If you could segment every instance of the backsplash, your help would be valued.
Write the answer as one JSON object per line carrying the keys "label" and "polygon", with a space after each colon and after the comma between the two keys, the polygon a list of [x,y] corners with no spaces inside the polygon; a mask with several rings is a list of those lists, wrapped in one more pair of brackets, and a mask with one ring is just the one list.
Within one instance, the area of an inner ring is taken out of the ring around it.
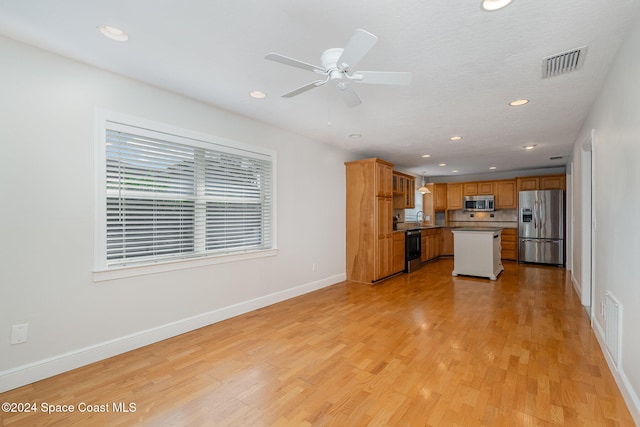
{"label": "backsplash", "polygon": [[461,210],[449,212],[449,226],[495,226],[507,228],[517,228],[517,209],[502,209],[492,212],[465,212]]}

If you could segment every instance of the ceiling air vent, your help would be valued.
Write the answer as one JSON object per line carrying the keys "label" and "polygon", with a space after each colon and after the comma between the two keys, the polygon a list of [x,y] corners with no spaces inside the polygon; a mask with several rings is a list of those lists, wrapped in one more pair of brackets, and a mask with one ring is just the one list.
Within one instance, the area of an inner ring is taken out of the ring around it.
{"label": "ceiling air vent", "polygon": [[563,158],[563,156],[553,156],[549,158],[551,159],[549,160],[559,160]]}
{"label": "ceiling air vent", "polygon": [[544,58],[542,64],[542,78],[548,78],[553,77],[580,69],[584,63],[587,47],[585,46],[569,51],[557,54]]}

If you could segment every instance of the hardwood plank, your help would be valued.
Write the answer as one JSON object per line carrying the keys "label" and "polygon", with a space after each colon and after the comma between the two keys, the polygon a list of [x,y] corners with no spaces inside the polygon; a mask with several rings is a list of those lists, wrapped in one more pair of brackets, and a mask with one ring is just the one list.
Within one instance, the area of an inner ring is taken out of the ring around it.
{"label": "hardwood plank", "polygon": [[527,266],[505,261],[505,271],[496,281],[451,275],[453,260],[441,259],[429,263],[410,275],[401,275],[374,286],[345,282],[1,394],[1,402],[27,402],[77,405],[81,402],[100,404],[135,403],[136,412],[81,413],[0,413],[1,426],[86,425],[128,426],[133,425],[271,425],[275,426],[350,425],[568,426],[599,425],[634,426],[633,420],[611,375],[585,313],[564,270],[551,267]]}

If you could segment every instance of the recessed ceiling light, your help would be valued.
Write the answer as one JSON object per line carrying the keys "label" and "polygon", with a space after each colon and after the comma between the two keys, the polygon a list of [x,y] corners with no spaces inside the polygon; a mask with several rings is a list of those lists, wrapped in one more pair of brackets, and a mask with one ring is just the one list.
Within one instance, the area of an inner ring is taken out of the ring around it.
{"label": "recessed ceiling light", "polygon": [[352,133],[354,134],[350,134],[349,137],[354,139],[361,138],[362,136],[362,134],[356,133]]}
{"label": "recessed ceiling light", "polygon": [[510,106],[519,106],[527,104],[530,101],[526,99],[517,99],[519,100],[515,100],[509,103]]}
{"label": "recessed ceiling light", "polygon": [[458,141],[464,139],[460,136],[453,136],[449,138],[451,141]]}
{"label": "recessed ceiling light", "polygon": [[442,167],[446,166],[446,163],[440,163],[439,166]]}
{"label": "recessed ceiling light", "polygon": [[128,37],[127,33],[120,29],[119,28],[107,25],[100,25],[98,28],[102,34],[109,38],[113,40],[120,41],[127,41]]}
{"label": "recessed ceiling light", "polygon": [[494,166],[493,166],[488,169],[492,170],[494,170],[498,169]]}
{"label": "recessed ceiling light", "polygon": [[457,173],[460,171],[456,170],[452,170],[452,173]]}
{"label": "recessed ceiling light", "polygon": [[263,92],[258,90],[254,90],[249,93],[250,96],[257,99],[262,99],[266,97],[267,96],[266,93]]}
{"label": "recessed ceiling light", "polygon": [[513,0],[483,0],[481,4],[481,8],[486,11],[493,11],[501,9],[505,7],[510,4]]}
{"label": "recessed ceiling light", "polygon": [[428,158],[432,156],[429,154],[425,154],[421,156],[424,158]]}
{"label": "recessed ceiling light", "polygon": [[534,144],[529,145],[523,146],[524,149],[528,150],[532,150],[538,145]]}

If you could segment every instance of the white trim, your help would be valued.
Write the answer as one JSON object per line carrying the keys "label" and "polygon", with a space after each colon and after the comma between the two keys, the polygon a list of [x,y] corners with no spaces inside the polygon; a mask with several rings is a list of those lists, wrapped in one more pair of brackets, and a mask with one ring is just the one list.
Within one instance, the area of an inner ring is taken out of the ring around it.
{"label": "white trim", "polygon": [[340,273],[326,278],[229,306],[153,328],[131,334],[111,340],[60,354],[21,366],[0,372],[0,393],[74,369],[188,332],[289,299],[333,285],[346,280],[346,273]]}
{"label": "white trim", "polygon": [[[94,113],[94,221],[94,245],[93,249],[94,281],[103,281],[209,265],[277,255],[277,151],[270,149],[198,132],[142,118],[98,108],[95,108]],[[155,262],[150,264],[108,268],[106,258],[106,185],[106,132],[108,127],[128,129],[134,127],[144,134],[155,135],[162,133],[170,135],[175,139],[183,140],[190,145],[211,149],[213,144],[215,150],[238,154],[248,154],[253,157],[270,160],[272,168],[271,179],[272,183],[271,194],[272,201],[271,212],[271,248],[263,250],[250,251],[231,254],[213,254],[184,260],[176,259]]]}
{"label": "white trim", "polygon": [[268,250],[256,251],[226,255],[220,255],[181,260],[176,260],[136,266],[131,266],[101,270],[93,272],[93,278],[94,282],[99,282],[131,277],[146,275],[205,266],[265,257],[276,256],[278,252],[277,248]]}
{"label": "white trim", "polygon": [[606,349],[604,330],[599,322],[597,317],[593,316],[592,320],[593,330],[611,373],[622,394],[626,404],[636,424],[640,426],[640,400],[624,371],[622,364],[617,368],[614,360],[610,357],[609,353]]}

